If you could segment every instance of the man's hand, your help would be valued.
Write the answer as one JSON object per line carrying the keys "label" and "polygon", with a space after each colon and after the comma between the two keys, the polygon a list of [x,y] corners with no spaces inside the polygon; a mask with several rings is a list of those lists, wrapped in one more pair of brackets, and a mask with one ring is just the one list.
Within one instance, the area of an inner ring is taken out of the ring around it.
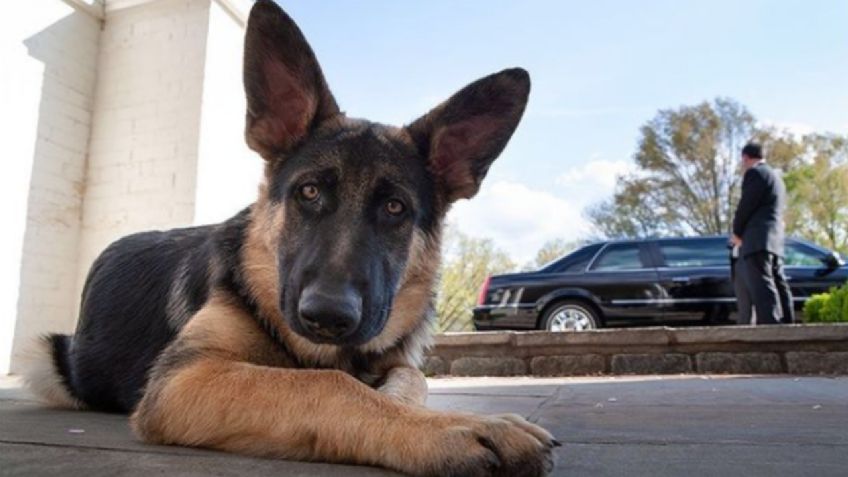
{"label": "man's hand", "polygon": [[735,246],[741,246],[742,244],[742,240],[738,235],[734,234],[733,233],[730,240],[734,247]]}

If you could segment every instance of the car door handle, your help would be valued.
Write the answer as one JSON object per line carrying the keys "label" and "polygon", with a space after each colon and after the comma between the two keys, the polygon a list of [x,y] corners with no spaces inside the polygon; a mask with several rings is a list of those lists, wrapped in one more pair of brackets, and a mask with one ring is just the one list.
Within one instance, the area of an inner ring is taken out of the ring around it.
{"label": "car door handle", "polygon": [[692,280],[688,277],[673,277],[672,280],[672,282],[677,283],[688,283]]}

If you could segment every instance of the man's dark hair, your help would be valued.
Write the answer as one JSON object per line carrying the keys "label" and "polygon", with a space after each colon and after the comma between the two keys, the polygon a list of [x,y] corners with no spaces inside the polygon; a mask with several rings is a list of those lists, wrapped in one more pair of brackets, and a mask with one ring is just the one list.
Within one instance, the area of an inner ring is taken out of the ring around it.
{"label": "man's dark hair", "polygon": [[750,158],[758,159],[762,159],[762,147],[759,143],[749,142],[742,148],[741,154]]}

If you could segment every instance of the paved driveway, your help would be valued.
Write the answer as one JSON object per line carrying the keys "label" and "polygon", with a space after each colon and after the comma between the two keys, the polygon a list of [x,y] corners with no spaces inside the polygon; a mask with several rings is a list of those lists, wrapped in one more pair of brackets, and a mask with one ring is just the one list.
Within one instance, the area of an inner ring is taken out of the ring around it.
{"label": "paved driveway", "polygon": [[[456,378],[431,380],[430,407],[487,413],[517,412],[552,430],[565,446],[557,449],[554,475],[569,476],[844,476],[848,475],[848,378],[738,377],[673,376],[669,377],[535,379],[531,378]],[[143,445],[132,438],[123,416],[93,413],[47,410],[37,406],[13,379],[0,380],[0,475],[145,475],[183,475],[386,476],[395,474],[377,469],[254,459],[201,450]]]}

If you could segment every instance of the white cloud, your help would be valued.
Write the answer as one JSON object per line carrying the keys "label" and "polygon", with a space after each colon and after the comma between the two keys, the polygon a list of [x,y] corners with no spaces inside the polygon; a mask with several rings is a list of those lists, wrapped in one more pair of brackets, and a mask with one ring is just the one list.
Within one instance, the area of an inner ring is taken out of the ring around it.
{"label": "white cloud", "polygon": [[593,159],[579,167],[573,168],[565,172],[556,178],[556,183],[571,190],[577,189],[582,192],[604,197],[610,195],[614,189],[618,177],[632,171],[634,167],[631,162],[623,160],[612,160],[602,159],[595,155]]}
{"label": "white cloud", "polygon": [[576,240],[585,238],[592,233],[591,223],[582,216],[586,207],[612,196],[619,175],[633,171],[634,167],[629,161],[601,159],[596,153],[590,161],[566,171],[554,179],[555,187],[553,192],[536,185],[530,185],[512,180],[497,180],[485,182],[480,193],[469,201],[460,201],[450,213],[449,218],[463,233],[475,237],[490,238],[519,264],[530,261],[545,242],[555,239]]}
{"label": "white cloud", "polygon": [[518,182],[502,180],[484,184],[480,193],[472,200],[459,202],[449,214],[449,220],[457,226],[460,231],[471,236],[490,238],[519,264],[532,260],[539,249],[546,241],[557,238],[573,240],[585,237],[590,231],[590,224],[582,216],[583,207],[578,202],[563,198]]}

